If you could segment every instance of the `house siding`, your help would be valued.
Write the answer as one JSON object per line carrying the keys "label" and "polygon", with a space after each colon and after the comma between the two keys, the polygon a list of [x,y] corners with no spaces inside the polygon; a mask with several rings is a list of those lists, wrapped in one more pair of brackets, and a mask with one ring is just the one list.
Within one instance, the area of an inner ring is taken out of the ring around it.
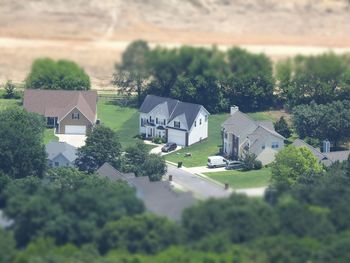
{"label": "house siding", "polygon": [[[209,114],[207,113],[202,109],[198,114],[195,120],[196,124],[196,128],[193,123],[193,125],[189,133],[188,145],[190,145],[201,141],[202,140],[206,139],[208,136],[208,124],[209,118],[206,122],[205,120],[205,116]],[[200,118],[201,120],[201,125],[200,122]]]}
{"label": "house siding", "polygon": [[[65,118],[60,121],[59,126],[58,133],[64,134],[65,132],[65,126],[68,125],[82,125],[86,126],[86,132],[91,131],[93,127],[93,126],[87,118],[76,108],[75,108],[68,114],[67,114]],[[72,114],[75,113],[79,113],[79,119],[72,119]]]}
{"label": "house siding", "polygon": [[[61,154],[59,154],[59,155],[52,159],[53,160],[48,160],[48,165],[52,167],[65,167],[70,166],[68,167],[73,167],[74,165],[70,162]],[[59,166],[55,166],[55,162],[58,162],[59,164]]]}

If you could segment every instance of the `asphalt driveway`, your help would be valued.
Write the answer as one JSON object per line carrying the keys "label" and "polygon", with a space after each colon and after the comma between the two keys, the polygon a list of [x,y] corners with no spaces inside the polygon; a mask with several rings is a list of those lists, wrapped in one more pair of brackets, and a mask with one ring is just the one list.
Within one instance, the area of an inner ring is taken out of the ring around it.
{"label": "asphalt driveway", "polygon": [[55,134],[59,139],[60,142],[66,142],[66,143],[78,148],[85,145],[86,136],[85,135],[73,134]]}

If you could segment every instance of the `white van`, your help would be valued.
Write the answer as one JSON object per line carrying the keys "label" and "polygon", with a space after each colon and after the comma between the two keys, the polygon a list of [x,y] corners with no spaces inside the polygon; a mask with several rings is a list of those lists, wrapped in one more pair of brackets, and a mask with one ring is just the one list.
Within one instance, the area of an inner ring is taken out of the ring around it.
{"label": "white van", "polygon": [[220,156],[210,156],[209,155],[208,160],[207,166],[210,168],[225,167],[227,165],[227,161],[224,157]]}

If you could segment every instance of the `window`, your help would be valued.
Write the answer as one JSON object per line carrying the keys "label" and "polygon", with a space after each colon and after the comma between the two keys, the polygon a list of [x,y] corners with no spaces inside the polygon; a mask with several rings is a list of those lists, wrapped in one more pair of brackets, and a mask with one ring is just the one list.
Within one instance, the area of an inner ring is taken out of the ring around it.
{"label": "window", "polygon": [[56,168],[57,167],[59,166],[59,162],[56,162],[54,163]]}
{"label": "window", "polygon": [[205,122],[209,121],[208,120],[208,115],[205,115]]}
{"label": "window", "polygon": [[167,124],[166,123],[166,119],[163,120],[163,125]]}
{"label": "window", "polygon": [[272,146],[271,147],[275,149],[275,148],[279,148],[279,143],[277,142],[272,142]]}
{"label": "window", "polygon": [[196,120],[194,123],[194,127],[196,127]]}
{"label": "window", "polygon": [[261,149],[263,149],[264,151],[265,147],[265,145],[264,143],[261,147]]}
{"label": "window", "polygon": [[80,115],[79,117],[79,113],[72,113],[72,119],[79,119]]}
{"label": "window", "polygon": [[203,124],[202,123],[201,117],[199,120],[199,125]]}
{"label": "window", "polygon": [[224,138],[227,139],[228,138],[228,134],[226,133],[224,133]]}
{"label": "window", "polygon": [[158,118],[156,116],[156,124],[158,124]]}
{"label": "window", "polygon": [[180,122],[176,121],[174,121],[174,127],[176,128],[180,128]]}

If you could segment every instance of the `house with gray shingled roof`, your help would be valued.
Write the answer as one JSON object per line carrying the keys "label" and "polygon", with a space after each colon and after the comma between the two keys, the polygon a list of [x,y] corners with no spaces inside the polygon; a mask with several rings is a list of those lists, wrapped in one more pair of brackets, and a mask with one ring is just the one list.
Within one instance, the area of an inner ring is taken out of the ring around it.
{"label": "house with gray shingled roof", "polygon": [[165,138],[167,142],[171,142],[181,146],[188,146],[201,141],[208,137],[208,121],[209,113],[202,105],[183,102],[173,99],[151,95],[147,95],[139,110],[140,114],[140,134],[147,138],[151,138],[158,137]]}
{"label": "house with gray shingled roof", "polygon": [[273,122],[269,121],[254,121],[247,115],[241,112],[237,106],[235,106],[230,108],[230,117],[221,125],[222,131],[222,150],[224,155],[230,159],[235,160],[242,158],[245,152],[254,153],[261,162],[265,165],[274,161],[275,154],[284,147],[284,142],[285,138],[274,130]]}
{"label": "house with gray shingled roof", "polygon": [[68,167],[66,166],[73,167],[74,165],[75,160],[77,157],[77,148],[71,145],[64,142],[59,142],[51,141],[45,146],[46,154],[47,152],[48,165],[51,167]]}
{"label": "house with gray shingled roof", "polygon": [[305,147],[309,149],[321,164],[324,164],[325,166],[329,166],[338,161],[342,162],[346,160],[350,154],[350,150],[327,152],[322,152],[304,141],[300,139],[296,139],[292,144],[293,146],[298,147]]}
{"label": "house with gray shingled roof", "polygon": [[143,201],[147,210],[157,215],[166,217],[175,221],[180,221],[183,210],[195,204],[196,200],[191,193],[182,192],[180,193],[174,191],[168,181],[151,182],[148,177],[137,177],[131,173],[123,173],[117,170],[109,164],[105,162],[96,172],[101,176],[113,180],[120,180],[125,182],[135,189],[137,197]]}

